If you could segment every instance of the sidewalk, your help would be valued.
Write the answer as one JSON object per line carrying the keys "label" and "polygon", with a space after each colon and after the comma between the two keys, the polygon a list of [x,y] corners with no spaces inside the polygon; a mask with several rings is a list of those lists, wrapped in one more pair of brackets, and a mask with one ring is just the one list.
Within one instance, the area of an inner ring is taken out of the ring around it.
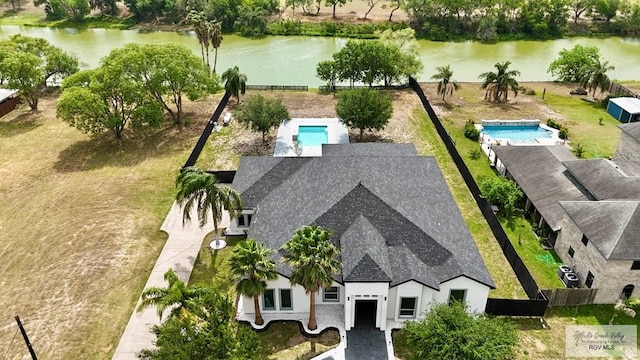
{"label": "sidewalk", "polygon": [[[199,227],[195,207],[191,212],[192,221],[183,225],[182,209],[175,201],[161,228],[169,235],[164,247],[147,281],[145,288],[154,287],[163,287],[167,286],[163,276],[166,271],[171,268],[183,282],[188,283],[197,256],[205,236],[213,230],[213,222],[211,216],[203,228]],[[150,331],[152,326],[161,323],[154,308],[147,308],[142,312],[138,312],[134,309],[113,356],[113,360],[136,360],[138,352],[146,348],[152,348],[155,337]],[[226,228],[229,224],[229,216],[225,213],[219,228]]]}

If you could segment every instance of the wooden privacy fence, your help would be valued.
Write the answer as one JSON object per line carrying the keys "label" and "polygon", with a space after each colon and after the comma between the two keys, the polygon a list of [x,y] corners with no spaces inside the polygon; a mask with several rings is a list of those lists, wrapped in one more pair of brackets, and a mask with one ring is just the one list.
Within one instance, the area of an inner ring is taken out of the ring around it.
{"label": "wooden privacy fence", "polygon": [[555,288],[553,289],[543,289],[541,291],[549,301],[549,306],[570,306],[592,304],[598,289],[580,288]]}

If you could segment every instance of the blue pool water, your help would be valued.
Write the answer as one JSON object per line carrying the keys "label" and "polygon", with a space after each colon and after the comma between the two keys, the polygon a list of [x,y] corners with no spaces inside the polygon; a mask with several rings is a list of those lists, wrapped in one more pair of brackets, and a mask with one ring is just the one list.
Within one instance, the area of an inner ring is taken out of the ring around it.
{"label": "blue pool water", "polygon": [[303,147],[306,146],[320,146],[328,143],[328,133],[327,126],[298,126],[298,135],[297,137],[299,145]]}
{"label": "blue pool water", "polygon": [[537,138],[552,138],[552,133],[538,126],[490,126],[483,126],[482,132],[494,139],[503,139],[508,140],[514,143],[520,143],[533,142]]}

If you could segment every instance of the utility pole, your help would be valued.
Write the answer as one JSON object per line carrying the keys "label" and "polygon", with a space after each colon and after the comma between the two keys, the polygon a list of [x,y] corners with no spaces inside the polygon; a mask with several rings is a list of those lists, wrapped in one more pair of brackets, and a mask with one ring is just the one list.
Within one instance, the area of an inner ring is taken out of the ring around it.
{"label": "utility pole", "polygon": [[27,334],[20,320],[19,316],[15,316],[16,321],[18,325],[27,347],[33,360],[37,360],[37,357],[34,351]]}

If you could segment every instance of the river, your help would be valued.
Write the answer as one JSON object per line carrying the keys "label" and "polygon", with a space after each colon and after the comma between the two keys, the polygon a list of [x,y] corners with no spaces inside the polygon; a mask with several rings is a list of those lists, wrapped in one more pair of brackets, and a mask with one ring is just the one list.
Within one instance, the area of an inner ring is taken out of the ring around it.
{"label": "river", "polygon": [[[456,80],[464,82],[477,81],[480,73],[493,70],[494,63],[510,60],[513,64],[511,68],[521,71],[520,81],[544,81],[553,79],[546,71],[549,64],[562,48],[569,48],[577,44],[598,46],[604,58],[617,68],[609,74],[612,79],[627,80],[640,80],[640,38],[576,38],[542,41],[516,41],[485,44],[470,41],[464,42],[435,42],[419,39],[419,52],[425,70],[417,77],[421,81],[428,81],[437,66],[451,65]],[[247,75],[249,84],[318,85],[323,84],[315,75],[315,68],[318,61],[327,60],[346,43],[347,39],[324,37],[278,36],[252,39],[226,34],[218,53],[218,72],[236,65]],[[83,67],[96,67],[101,59],[113,49],[128,43],[180,43],[188,46],[200,57],[200,48],[194,35],[190,33],[164,32],[145,32],[133,30],[95,29],[64,29],[10,26],[0,26],[0,40],[18,33],[29,36],[45,38],[51,43],[78,57]]]}

